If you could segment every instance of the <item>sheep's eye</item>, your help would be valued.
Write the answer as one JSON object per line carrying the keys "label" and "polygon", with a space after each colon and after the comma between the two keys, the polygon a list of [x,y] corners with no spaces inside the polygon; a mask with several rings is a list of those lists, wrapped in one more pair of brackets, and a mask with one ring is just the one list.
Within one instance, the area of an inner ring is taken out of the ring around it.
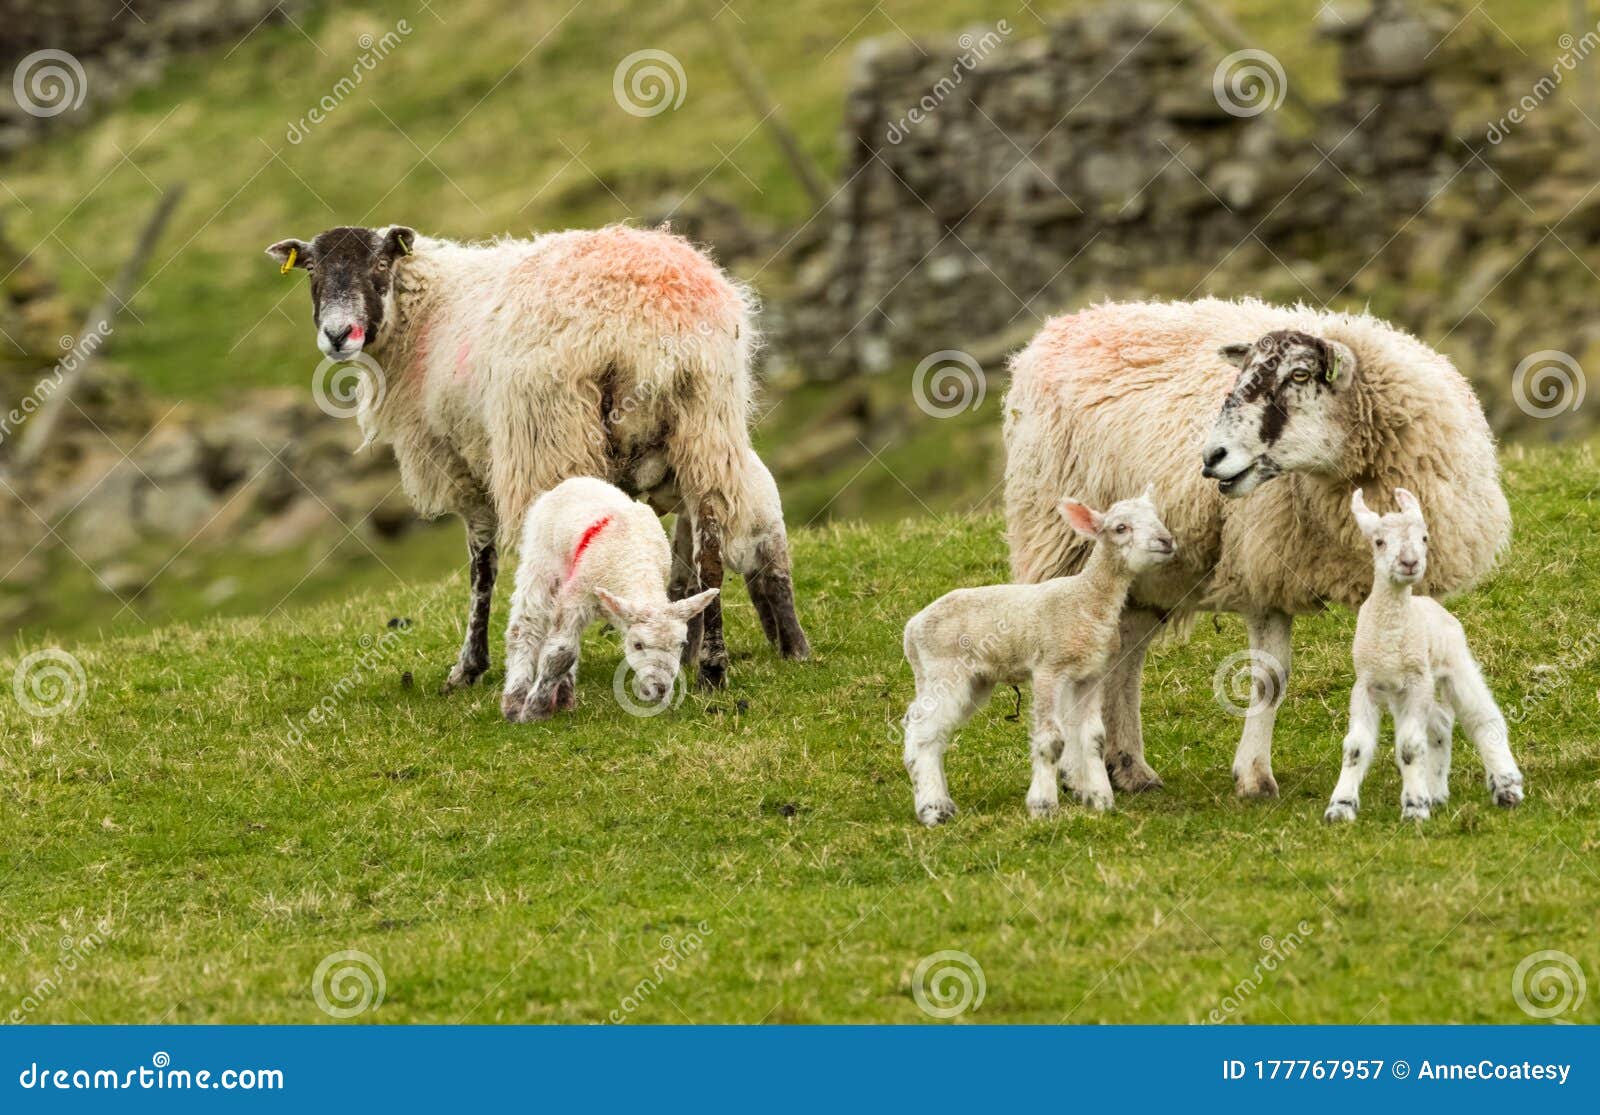
{"label": "sheep's eye", "polygon": [[1115,533],[1120,534],[1125,534],[1129,529],[1128,524],[1118,524],[1115,528]]}
{"label": "sheep's eye", "polygon": [[1429,536],[1425,534],[1422,539],[1423,544],[1427,544],[1429,541]]}
{"label": "sheep's eye", "polygon": [[637,651],[643,649],[643,645],[642,641],[637,639],[632,641],[632,649]]}
{"label": "sheep's eye", "polygon": [[1302,368],[1298,368],[1291,373],[1291,380],[1296,383],[1306,383],[1311,377],[1311,373],[1308,369]]}
{"label": "sheep's eye", "polygon": [[1384,548],[1385,544],[1384,540],[1378,538],[1375,542],[1375,546],[1380,549]]}

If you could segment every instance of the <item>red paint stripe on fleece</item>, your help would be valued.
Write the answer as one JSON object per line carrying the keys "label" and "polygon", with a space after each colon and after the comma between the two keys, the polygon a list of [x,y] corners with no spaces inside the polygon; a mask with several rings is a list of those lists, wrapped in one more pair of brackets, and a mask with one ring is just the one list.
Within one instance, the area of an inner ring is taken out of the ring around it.
{"label": "red paint stripe on fleece", "polygon": [[570,581],[575,574],[580,560],[597,535],[612,521],[612,516],[606,515],[588,526],[582,534],[569,561],[566,573],[566,580]]}

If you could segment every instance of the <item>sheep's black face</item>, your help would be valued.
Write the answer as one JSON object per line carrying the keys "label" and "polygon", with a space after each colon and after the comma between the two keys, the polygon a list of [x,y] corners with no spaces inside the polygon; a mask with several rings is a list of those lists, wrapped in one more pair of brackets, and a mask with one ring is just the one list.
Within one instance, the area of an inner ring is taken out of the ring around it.
{"label": "sheep's black face", "polygon": [[311,243],[290,238],[272,245],[267,252],[281,263],[309,271],[318,348],[332,359],[350,360],[381,339],[383,328],[394,317],[393,265],[396,260],[409,252],[417,237],[414,230],[400,225],[379,229],[345,226],[321,232]]}
{"label": "sheep's black face", "polygon": [[1203,474],[1218,481],[1220,493],[1232,497],[1242,496],[1284,471],[1330,471],[1338,468],[1345,447],[1339,400],[1356,371],[1354,354],[1346,345],[1292,329],[1268,333],[1254,342],[1225,345],[1219,355],[1241,370],[1203,449]]}

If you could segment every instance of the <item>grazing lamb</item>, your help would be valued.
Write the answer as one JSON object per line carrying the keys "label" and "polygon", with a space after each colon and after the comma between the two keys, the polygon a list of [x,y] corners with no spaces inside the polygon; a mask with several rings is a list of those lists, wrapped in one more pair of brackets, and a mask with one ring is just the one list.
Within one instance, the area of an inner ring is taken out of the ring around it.
{"label": "grazing lamb", "polygon": [[1070,528],[1093,543],[1092,555],[1079,574],[1027,585],[1005,584],[951,591],[913,617],[905,626],[904,649],[913,671],[917,694],[904,719],[904,763],[912,779],[917,817],[926,825],[936,825],[955,814],[943,771],[943,755],[952,735],[987,700],[994,686],[1032,680],[1032,781],[1026,801],[1034,815],[1048,814],[1058,806],[1058,780],[1064,780],[1092,810],[1109,810],[1114,800],[1104,764],[1099,682],[1118,647],[1118,623],[1133,578],[1173,560],[1174,543],[1147,494],[1113,504],[1104,515],[1073,499],[1062,500],[1057,509]]}
{"label": "grazing lamb", "polygon": [[1353,649],[1356,676],[1351,697],[1349,728],[1343,744],[1344,766],[1324,817],[1328,822],[1355,820],[1360,787],[1375,754],[1382,705],[1388,708],[1395,724],[1396,754],[1402,781],[1402,819],[1424,820],[1447,800],[1453,726],[1457,717],[1483,759],[1488,789],[1496,804],[1512,808],[1523,800],[1523,779],[1508,746],[1506,722],[1469,649],[1461,624],[1439,602],[1412,593],[1427,569],[1430,538],[1420,507],[1412,493],[1400,487],[1393,493],[1401,511],[1380,516],[1369,510],[1358,487],[1351,498],[1351,510],[1361,531],[1371,543],[1375,572],[1370,594],[1360,608]]}
{"label": "grazing lamb", "polygon": [[[665,232],[620,226],[471,245],[424,237],[405,227],[330,229],[310,242],[283,239],[267,251],[285,265],[309,270],[318,347],[331,360],[363,367],[355,415],[368,441],[393,444],[405,490],[422,515],[459,514],[467,525],[472,599],[465,641],[444,689],[472,685],[488,668],[488,625],[499,543],[517,538],[522,517],[536,497],[571,476],[604,476],[636,495],[669,485],[682,496],[690,577],[677,583],[683,593],[721,586],[725,549],[745,547],[756,551],[750,583],[758,614],[778,617],[782,653],[800,659],[808,650],[797,621],[781,513],[751,495],[765,495],[770,476],[751,476],[747,425],[752,395],[753,298],[685,240]],[[706,609],[697,656],[702,683],[720,685],[727,671],[719,602]]]}
{"label": "grazing lamb", "polygon": [[1433,554],[1423,588],[1436,596],[1464,590],[1487,572],[1507,541],[1510,523],[1491,434],[1471,387],[1444,356],[1376,318],[1272,306],[1256,300],[1107,304],[1052,319],[1014,360],[1005,417],[1007,523],[1015,580],[1038,581],[1070,572],[1084,561],[1086,549],[1055,513],[1055,494],[1069,489],[1090,502],[1108,499],[1154,470],[1156,498],[1166,510],[1181,557],[1135,581],[1121,625],[1123,651],[1104,686],[1107,758],[1116,787],[1130,792],[1162,784],[1144,758],[1138,684],[1147,647],[1164,622],[1180,628],[1199,610],[1242,613],[1256,662],[1257,694],[1232,766],[1238,794],[1276,796],[1270,757],[1273,725],[1291,667],[1291,618],[1337,601],[1355,607],[1366,595],[1372,573],[1367,551],[1346,509],[1351,485],[1404,486],[1420,495],[1433,516]]}
{"label": "grazing lamb", "polygon": [[580,639],[585,629],[604,614],[621,632],[625,659],[635,676],[634,691],[648,705],[661,707],[672,691],[688,639],[688,622],[711,604],[720,591],[714,587],[675,602],[668,599],[667,586],[672,560],[671,548],[654,510],[601,479],[582,477],[569,479],[539,497],[526,517],[507,633],[505,684],[501,708],[506,719],[515,722],[546,718],[559,709],[574,708]]}

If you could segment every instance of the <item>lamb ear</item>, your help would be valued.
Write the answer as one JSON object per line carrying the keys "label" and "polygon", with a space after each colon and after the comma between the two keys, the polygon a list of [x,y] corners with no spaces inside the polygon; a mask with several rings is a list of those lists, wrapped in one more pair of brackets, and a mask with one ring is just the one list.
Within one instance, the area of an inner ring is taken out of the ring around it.
{"label": "lamb ear", "polygon": [[1364,535],[1371,537],[1380,526],[1380,517],[1369,509],[1364,499],[1363,491],[1359,488],[1355,488],[1351,500],[1351,509],[1359,527]]}
{"label": "lamb ear", "polygon": [[1420,519],[1422,514],[1419,501],[1409,490],[1396,487],[1394,491],[1395,498],[1402,512]]}
{"label": "lamb ear", "polygon": [[286,272],[290,267],[306,268],[310,244],[300,239],[288,238],[273,244],[266,249],[266,253],[280,264]]}
{"label": "lamb ear", "polygon": [[1253,348],[1253,343],[1241,342],[1235,342],[1222,346],[1217,353],[1227,362],[1240,369],[1244,367]]}
{"label": "lamb ear", "polygon": [[1075,499],[1065,498],[1059,506],[1060,512],[1080,535],[1092,539],[1097,538],[1103,518],[1101,513]]}
{"label": "lamb ear", "polygon": [[643,618],[644,610],[624,599],[616,596],[603,588],[596,588],[596,597],[603,611],[612,619],[623,624],[632,624]]}
{"label": "lamb ear", "polygon": [[671,605],[673,611],[680,619],[687,621],[699,614],[717,598],[720,590],[716,588],[711,588],[679,601]]}
{"label": "lamb ear", "polygon": [[1323,377],[1324,381],[1331,385],[1347,380],[1356,370],[1356,359],[1352,349],[1341,342],[1333,340],[1325,340],[1326,352],[1326,364]]}

